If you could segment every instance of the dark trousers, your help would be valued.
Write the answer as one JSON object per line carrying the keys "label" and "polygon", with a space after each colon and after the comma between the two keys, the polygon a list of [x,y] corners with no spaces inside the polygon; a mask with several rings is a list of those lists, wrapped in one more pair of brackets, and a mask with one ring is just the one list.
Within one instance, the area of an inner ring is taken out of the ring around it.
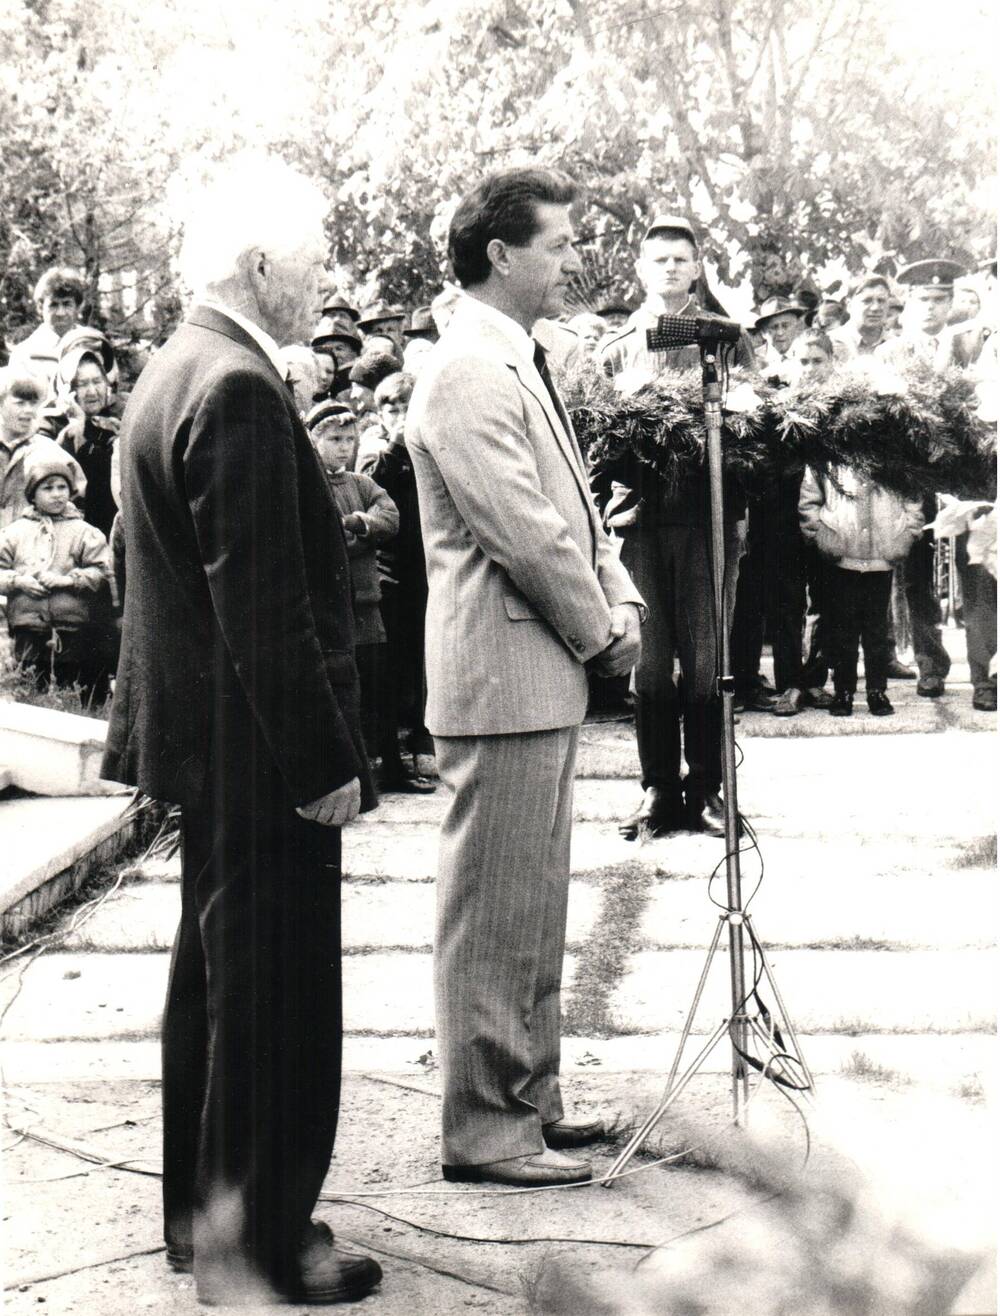
{"label": "dark trousers", "polygon": [[[935,676],[945,679],[950,669],[950,658],[941,641],[941,607],[935,580],[935,543],[929,534],[923,534],[913,544],[902,568],[914,655],[920,677]],[[933,519],[935,512],[932,499],[928,519]],[[925,516],[929,509],[925,503]]]}
{"label": "dark trousers", "polygon": [[410,724],[410,746],[413,753],[433,753],[433,741],[424,723],[426,688],[424,669],[424,623],[427,592],[405,586],[383,582],[380,607],[386,635],[383,678],[380,693],[378,746],[382,761],[382,773],[385,780],[399,779],[404,771],[399,746],[399,729],[401,724]]}
{"label": "dark trousers", "polygon": [[836,691],[853,694],[857,687],[857,664],[859,638],[863,648],[867,691],[886,691],[890,648],[888,609],[892,579],[892,571],[856,572],[832,566],[828,576],[829,589],[826,601],[829,624],[829,639]]}
{"label": "dark trousers", "polygon": [[[687,768],[686,791],[694,798],[717,791],[721,783],[721,701],[716,688],[718,641],[711,573],[710,532],[706,526],[673,524],[660,527],[642,526],[628,533],[623,543],[622,560],[647,604],[648,616],[643,629],[642,653],[634,674],[638,749],[644,789],[655,785],[670,794],[680,791],[681,731]],[[740,544],[735,525],[726,526],[726,623],[730,625],[739,563]],[[675,659],[679,663],[681,680],[679,689],[674,678]]]}
{"label": "dark trousers", "polygon": [[807,665],[803,661],[803,637],[806,613],[806,590],[808,574],[807,547],[799,529],[797,510],[800,477],[783,477],[766,496],[751,503],[749,515],[748,551],[740,565],[731,635],[732,672],[737,696],[750,696],[761,685],[760,664],[765,635],[770,635],[774,664],[774,682],[778,691],[824,685],[826,671],[816,656]]}
{"label": "dark trousers", "polygon": [[380,751],[381,710],[384,704],[385,666],[386,642],[364,643],[355,647],[355,662],[359,673],[360,689],[360,719],[365,746],[369,759],[377,757]]}
{"label": "dark trousers", "polygon": [[110,678],[117,665],[118,636],[113,627],[93,625],[76,628],[48,628],[44,630],[16,627],[11,629],[14,661],[32,674],[37,690],[44,691],[53,683],[59,687],[79,686],[81,702],[95,706],[104,705],[110,694]]}
{"label": "dark trousers", "polygon": [[298,1252],[331,1158],[338,1116],[341,1062],[340,833],[300,819],[273,772],[257,770],[251,761],[238,773],[210,775],[203,798],[182,810],[182,915],[173,951],[163,1026],[163,1197],[167,1244],[194,1245],[196,1275],[231,1273],[234,1286],[250,1271],[281,1292],[297,1283]]}
{"label": "dark trousers", "polygon": [[825,606],[827,587],[827,575],[831,565],[823,559],[813,543],[802,539],[802,550],[808,595],[804,643],[806,654],[804,665],[803,688],[811,689],[823,687],[829,674],[829,651],[828,628]]}
{"label": "dark trousers", "polygon": [[996,675],[989,675],[990,663],[996,651],[997,631],[997,581],[984,566],[968,562],[968,534],[963,534],[955,540],[955,560],[962,588],[963,614],[971,682],[977,693],[996,688]]}

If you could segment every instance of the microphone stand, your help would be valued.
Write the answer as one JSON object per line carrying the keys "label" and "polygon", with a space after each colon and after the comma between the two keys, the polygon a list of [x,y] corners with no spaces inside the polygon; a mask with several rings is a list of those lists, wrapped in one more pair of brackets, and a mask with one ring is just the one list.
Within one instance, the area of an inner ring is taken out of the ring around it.
{"label": "microphone stand", "polygon": [[[730,671],[730,644],[726,590],[722,439],[722,397],[718,358],[720,343],[707,338],[706,321],[699,322],[706,443],[710,488],[711,568],[718,647],[717,691],[722,701],[722,769],[726,855],[727,908],[719,917],[661,1100],[622,1151],[600,1184],[610,1188],[656,1125],[728,1032],[731,1045],[732,1122],[743,1128],[747,1123],[750,1066],[759,1068],[762,1075],[801,1091],[814,1091],[815,1085],[770,967],[743,904],[740,859],[740,822],[738,809],[733,677]],[[679,1079],[678,1073],[724,927],[728,930],[731,1000],[731,1014],[723,1019]],[[760,956],[761,969],[748,990],[746,983],[745,960],[747,938]],[[756,989],[761,978],[766,978],[777,1005],[778,1025],[760,1001]],[[751,1061],[749,1047],[751,1036],[769,1055],[765,1063]],[[797,1066],[806,1079],[805,1085],[790,1066]],[[751,999],[758,1005],[754,1014],[747,1010]],[[654,331],[650,331],[650,347],[655,346]],[[782,1034],[782,1027],[790,1040],[787,1046]]]}

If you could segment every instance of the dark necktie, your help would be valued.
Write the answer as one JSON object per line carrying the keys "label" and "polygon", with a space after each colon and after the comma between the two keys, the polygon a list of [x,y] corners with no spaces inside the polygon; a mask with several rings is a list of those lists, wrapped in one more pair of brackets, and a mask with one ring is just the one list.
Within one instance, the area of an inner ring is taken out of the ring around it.
{"label": "dark necktie", "polygon": [[557,415],[565,428],[565,423],[563,419],[563,407],[547,364],[545,349],[535,340],[533,361],[537,371],[543,382],[552,402]]}

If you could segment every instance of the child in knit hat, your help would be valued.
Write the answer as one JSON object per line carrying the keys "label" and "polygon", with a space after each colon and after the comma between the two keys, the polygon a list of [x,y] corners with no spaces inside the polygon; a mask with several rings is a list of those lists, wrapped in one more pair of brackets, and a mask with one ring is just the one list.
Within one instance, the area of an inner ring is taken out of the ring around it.
{"label": "child in knit hat", "polygon": [[355,656],[360,678],[362,730],[370,759],[379,754],[379,719],[383,714],[381,692],[383,684],[385,634],[380,611],[380,584],[375,550],[396,535],[400,521],[397,508],[387,493],[369,477],[353,472],[358,440],[355,415],[348,405],[325,399],[310,410],[305,421],[344,529],[352,579],[356,638]]}
{"label": "child in knit hat", "polygon": [[97,706],[108,698],[114,655],[109,651],[110,555],[107,540],[97,528],[87,523],[71,500],[75,491],[74,464],[65,453],[62,458],[47,458],[29,465],[25,472],[25,491],[30,507],[0,533],[0,593],[7,596],[7,620],[16,659],[33,677],[38,690],[46,690],[52,680],[59,686],[79,685],[82,699]]}

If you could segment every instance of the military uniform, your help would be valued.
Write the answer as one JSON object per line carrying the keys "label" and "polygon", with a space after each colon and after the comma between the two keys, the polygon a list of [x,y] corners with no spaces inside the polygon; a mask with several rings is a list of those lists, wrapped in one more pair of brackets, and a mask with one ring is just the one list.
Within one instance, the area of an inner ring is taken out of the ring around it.
{"label": "military uniform", "polygon": [[[934,542],[929,535],[923,535],[915,542],[902,567],[905,595],[915,659],[918,670],[917,693],[927,697],[939,697],[944,691],[944,681],[950,670],[951,660],[941,640],[941,608],[935,578]],[[955,330],[945,326],[934,334],[915,327],[878,345],[874,356],[900,368],[920,364],[932,371],[963,364],[958,357]],[[925,260],[908,266],[897,275],[898,282],[910,288],[939,288],[950,293],[955,279],[965,271],[955,262],[944,260]],[[924,521],[931,522],[936,516],[936,498],[930,494],[923,502]]]}

